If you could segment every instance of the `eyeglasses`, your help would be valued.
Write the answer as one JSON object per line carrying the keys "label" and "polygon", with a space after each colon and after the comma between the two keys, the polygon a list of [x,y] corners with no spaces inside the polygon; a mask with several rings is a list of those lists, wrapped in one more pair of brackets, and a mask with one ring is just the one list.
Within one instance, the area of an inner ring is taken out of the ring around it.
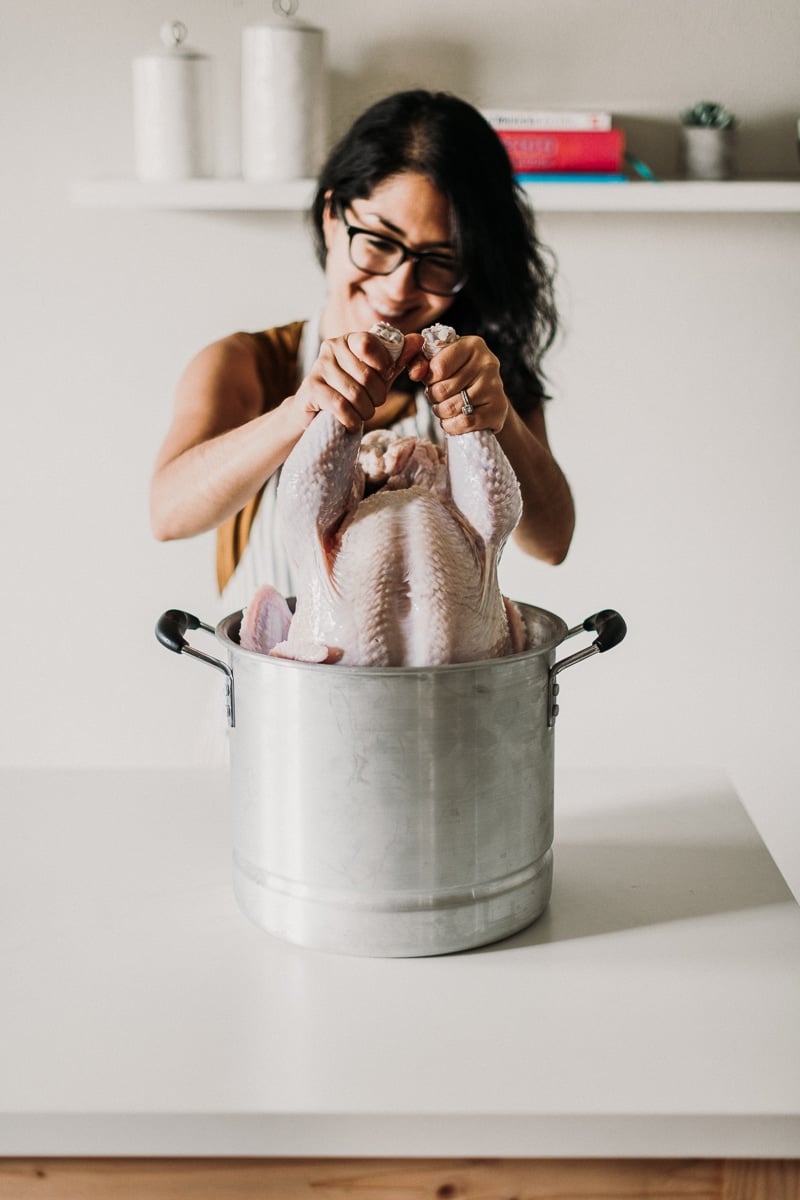
{"label": "eyeglasses", "polygon": [[349,238],[349,253],[352,264],[365,273],[384,276],[393,273],[404,261],[411,260],[413,264],[413,276],[416,286],[424,292],[442,296],[456,295],[466,283],[467,277],[460,263],[453,257],[438,251],[415,252],[391,237],[351,225],[345,216],[343,204],[339,203],[337,209]]}

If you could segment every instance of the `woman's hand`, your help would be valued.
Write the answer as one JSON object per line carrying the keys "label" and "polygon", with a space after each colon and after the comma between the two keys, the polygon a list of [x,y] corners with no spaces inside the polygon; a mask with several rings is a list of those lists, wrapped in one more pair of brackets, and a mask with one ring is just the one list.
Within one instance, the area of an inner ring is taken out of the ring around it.
{"label": "woman's hand", "polygon": [[358,430],[386,400],[389,389],[408,361],[419,354],[422,342],[420,335],[407,335],[400,357],[394,362],[388,348],[378,337],[360,331],[323,341],[316,362],[296,393],[284,402],[300,412],[303,428],[321,411],[329,411],[349,430]]}
{"label": "woman's hand", "polygon": [[[504,426],[510,406],[500,376],[499,361],[479,336],[465,336],[439,350],[430,362],[421,353],[409,365],[409,376],[416,382],[424,384],[427,397],[445,432],[449,434],[458,434],[479,429],[487,429],[498,434]],[[464,413],[464,391],[474,411]]]}

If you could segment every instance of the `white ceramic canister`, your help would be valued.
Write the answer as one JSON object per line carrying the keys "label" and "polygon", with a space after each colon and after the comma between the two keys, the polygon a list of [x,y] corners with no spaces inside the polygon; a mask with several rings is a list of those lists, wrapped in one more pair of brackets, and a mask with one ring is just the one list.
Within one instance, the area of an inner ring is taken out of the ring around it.
{"label": "white ceramic canister", "polygon": [[242,175],[249,181],[277,181],[315,176],[321,166],[326,146],[327,122],[327,85],[325,65],[325,36],[322,30],[306,24],[294,16],[297,6],[296,0],[273,0],[274,19],[268,22],[246,27],[242,36]]}
{"label": "white ceramic canister", "polygon": [[184,44],[187,33],[186,25],[179,21],[168,21],[161,28],[162,46],[133,60],[134,131],[136,176],[142,180],[173,180],[214,175],[211,58]]}

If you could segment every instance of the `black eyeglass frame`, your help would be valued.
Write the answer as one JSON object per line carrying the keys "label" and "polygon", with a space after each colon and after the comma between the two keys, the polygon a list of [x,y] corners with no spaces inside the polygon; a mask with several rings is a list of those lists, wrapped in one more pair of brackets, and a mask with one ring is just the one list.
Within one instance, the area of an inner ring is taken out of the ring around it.
{"label": "black eyeglass frame", "polygon": [[[438,291],[424,286],[419,279],[419,265],[426,260],[433,259],[441,256],[435,251],[414,251],[395,238],[377,231],[355,226],[349,223],[345,215],[343,202],[336,201],[336,209],[347,233],[349,241],[349,252],[351,263],[366,274],[381,276],[389,276],[408,260],[413,262],[413,275],[415,283],[421,290],[433,295],[446,296],[456,296],[467,283],[468,275],[464,274],[454,287],[445,292]],[[400,251],[402,256],[396,264],[388,271],[373,271],[363,267],[354,260],[352,254],[352,239],[358,234],[362,234],[374,239],[389,243]]]}

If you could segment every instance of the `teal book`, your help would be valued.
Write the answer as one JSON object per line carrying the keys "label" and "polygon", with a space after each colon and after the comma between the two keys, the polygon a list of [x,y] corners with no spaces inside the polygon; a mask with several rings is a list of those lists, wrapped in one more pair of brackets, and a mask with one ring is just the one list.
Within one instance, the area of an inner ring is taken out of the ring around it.
{"label": "teal book", "polygon": [[551,172],[537,173],[525,173],[516,173],[516,180],[521,183],[624,183],[629,182],[627,175],[615,173],[590,173],[580,172],[558,173]]}

